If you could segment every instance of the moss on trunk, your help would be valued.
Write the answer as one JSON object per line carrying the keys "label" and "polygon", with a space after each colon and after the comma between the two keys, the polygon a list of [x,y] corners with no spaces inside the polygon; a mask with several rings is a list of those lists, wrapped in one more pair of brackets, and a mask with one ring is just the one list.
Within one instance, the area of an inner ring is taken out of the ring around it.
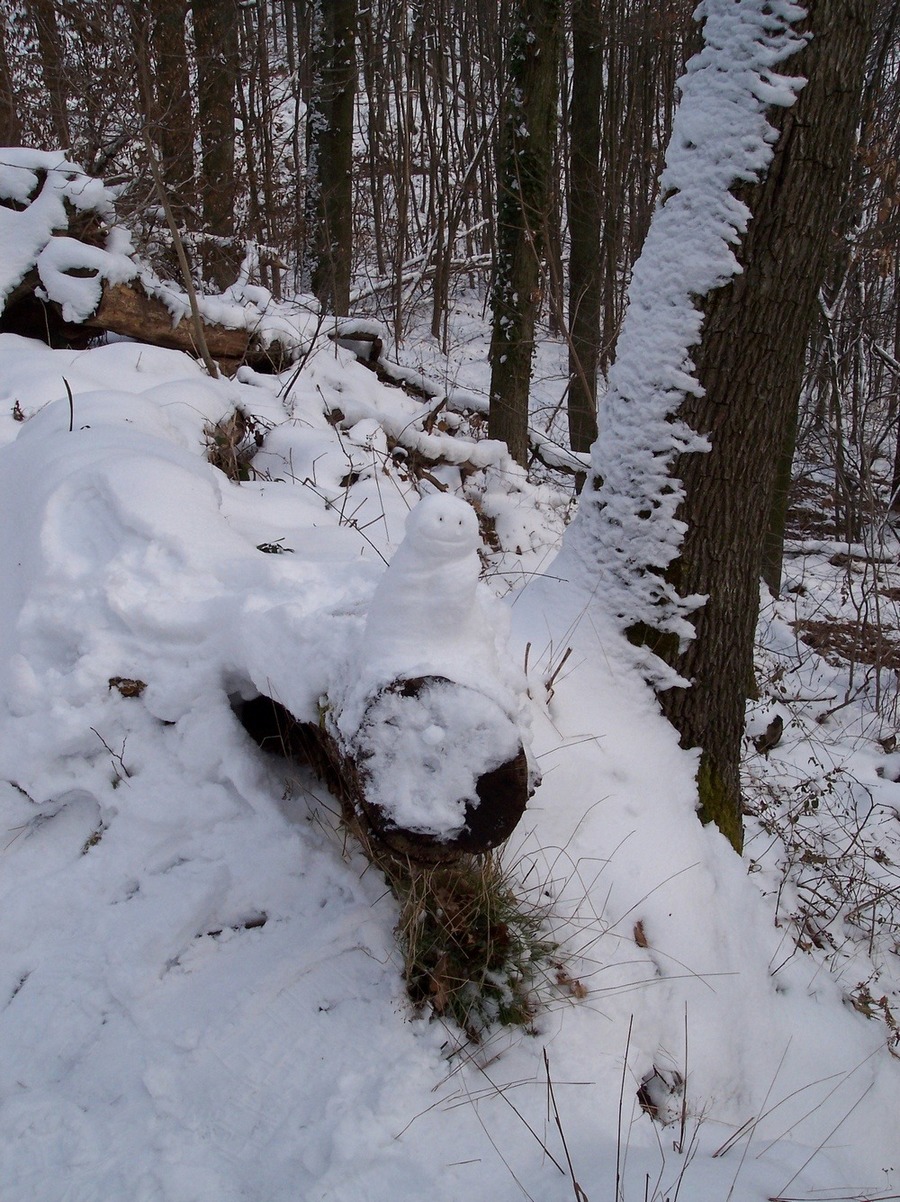
{"label": "moss on trunk", "polygon": [[739,854],[743,847],[743,832],[739,801],[735,804],[734,791],[728,787],[726,780],[718,770],[711,756],[706,753],[702,753],[697,776],[697,783],[699,800],[698,815],[703,824],[713,822],[729,841]]}

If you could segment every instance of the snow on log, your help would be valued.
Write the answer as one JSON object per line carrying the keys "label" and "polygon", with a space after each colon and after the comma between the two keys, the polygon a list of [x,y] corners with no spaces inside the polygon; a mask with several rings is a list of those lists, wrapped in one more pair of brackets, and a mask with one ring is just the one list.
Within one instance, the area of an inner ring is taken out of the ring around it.
{"label": "snow on log", "polygon": [[[349,748],[324,725],[298,721],[279,703],[262,695],[240,706],[240,721],[263,749],[311,767],[340,802],[346,824],[362,839],[419,864],[450,863],[464,854],[480,854],[505,842],[520,821],[535,783],[521,738],[502,752],[486,746],[489,724],[479,725],[480,717],[497,718],[485,696],[439,676],[395,681],[373,700],[354,747]],[[470,733],[482,747],[447,746],[454,734],[459,741]],[[461,717],[471,708],[469,720],[453,728],[452,714]],[[449,728],[438,728],[435,720],[450,716]],[[392,805],[392,784],[397,784],[397,805]],[[509,756],[498,763],[499,754]]]}
{"label": "snow on log", "polygon": [[[147,265],[135,258],[130,232],[116,223],[113,192],[60,153],[23,148],[0,149],[0,331],[46,340],[52,346],[83,349],[101,334],[110,332],[153,345],[197,354],[198,340],[195,322],[186,318],[189,308],[185,292],[175,285],[160,280]],[[200,297],[200,328],[212,356],[226,374],[233,374],[242,363],[266,371],[283,369],[308,342],[309,310],[296,311],[275,302],[267,290],[252,286],[247,279],[238,281],[223,297]]]}
{"label": "snow on log", "polygon": [[341,799],[346,817],[389,849],[417,861],[440,862],[487,850],[506,840],[520,820],[535,784],[523,737],[520,677],[510,669],[498,617],[503,609],[481,587],[477,516],[467,503],[442,493],[424,498],[409,514],[405,537],[375,591],[363,631],[328,699],[319,725],[297,722],[275,702],[262,698],[243,706],[243,721],[256,740],[312,765]]}
{"label": "snow on log", "polygon": [[507,837],[523,813],[530,789],[528,766],[519,721],[519,705],[492,608],[480,590],[479,530],[476,516],[470,505],[447,494],[426,496],[408,515],[405,536],[373,595],[360,646],[354,649],[354,663],[343,689],[337,689],[326,723],[342,751],[353,761],[359,784],[359,807],[369,826],[383,841],[407,853],[436,859],[489,848]]}

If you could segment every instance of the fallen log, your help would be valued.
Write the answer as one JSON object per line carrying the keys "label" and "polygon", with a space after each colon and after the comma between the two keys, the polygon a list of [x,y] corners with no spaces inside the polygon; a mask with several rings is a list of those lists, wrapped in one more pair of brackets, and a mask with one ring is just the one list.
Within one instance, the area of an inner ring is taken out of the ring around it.
{"label": "fallen log", "polygon": [[[311,768],[340,802],[344,822],[364,844],[372,843],[383,852],[420,864],[453,863],[465,855],[484,853],[506,841],[521,819],[534,787],[524,747],[520,741],[514,754],[476,777],[473,796],[458,799],[463,821],[456,833],[445,835],[403,825],[375,798],[371,758],[356,747],[346,748],[325,725],[299,721],[277,701],[262,695],[240,705],[238,715],[246,730],[264,750]],[[468,705],[473,691],[439,676],[395,681],[378,696],[395,696],[402,708],[404,701],[414,701],[434,687],[456,694],[461,705]],[[421,797],[422,810],[427,812],[430,798]],[[421,774],[425,784],[431,775],[427,767]],[[380,730],[368,732],[377,741]],[[438,754],[446,754],[446,748],[437,748]]]}
{"label": "fallen log", "polygon": [[[223,326],[196,311],[187,274],[183,308],[192,308],[192,317],[175,320],[162,299],[179,291],[157,279],[133,257],[129,236],[116,225],[113,192],[59,154],[24,148],[8,148],[0,175],[0,227],[6,254],[0,278],[0,331],[39,339],[56,348],[84,349],[102,334],[113,333],[153,345],[197,355],[205,339],[212,356],[206,364],[213,371],[212,359],[229,375],[243,363],[264,372],[281,371],[296,355],[277,339],[264,340],[256,331],[265,314],[252,306],[233,306],[239,329]],[[286,340],[295,343],[288,330]]]}
{"label": "fallen log", "polygon": [[258,742],[312,767],[340,800],[346,822],[366,840],[418,863],[448,862],[492,849],[509,837],[524,812],[534,782],[524,744],[522,690],[525,680],[512,672],[494,602],[480,586],[479,527],[473,508],[455,497],[438,493],[423,498],[408,514],[404,538],[374,590],[363,625],[329,687],[317,722],[300,721],[270,697],[245,704],[241,719]]}
{"label": "fallen log", "polygon": [[[81,323],[65,322],[60,305],[37,295],[40,282],[35,271],[27,275],[10,295],[0,320],[0,331],[40,339],[55,347],[83,349],[105,333],[112,333],[144,343],[199,356],[193,321],[188,317],[174,325],[172,315],[160,299],[148,295],[137,282],[119,283],[104,286],[98,308],[88,319]],[[264,348],[256,344],[248,329],[232,329],[204,321],[202,327],[211,355],[225,375],[232,375],[244,364],[262,372],[278,372],[288,365],[292,357],[277,343]]]}
{"label": "fallen log", "polygon": [[[169,310],[159,299],[147,295],[139,285],[124,283],[105,287],[98,308],[86,324],[96,332],[111,332],[164,348],[180,350],[195,356],[199,354],[192,320],[186,317],[176,325]],[[260,358],[271,364],[275,361],[253,345],[250,333],[247,329],[229,329],[206,322],[201,322],[211,356],[226,374],[233,374],[239,364],[246,363],[255,366]]]}

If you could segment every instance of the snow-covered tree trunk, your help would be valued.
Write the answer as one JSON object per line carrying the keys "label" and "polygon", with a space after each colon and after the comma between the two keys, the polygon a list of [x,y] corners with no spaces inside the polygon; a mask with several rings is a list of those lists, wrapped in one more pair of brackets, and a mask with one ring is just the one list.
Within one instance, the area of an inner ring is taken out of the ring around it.
{"label": "snow-covered tree trunk", "polygon": [[560,0],[519,0],[509,52],[508,86],[501,139],[498,187],[497,259],[493,299],[493,326],[490,353],[491,367],[489,436],[506,442],[513,458],[524,465],[527,455],[528,397],[534,345],[534,324],[541,305],[541,279],[552,165],[552,130],[557,108],[559,40],[562,32]]}
{"label": "snow-covered tree trunk", "polygon": [[[704,47],[688,66],[662,181],[662,194],[636,271],[605,408],[604,434],[593,449],[593,488],[587,487],[567,544],[634,642],[644,648],[644,667],[657,685],[664,711],[681,734],[683,746],[699,748],[700,817],[715,822],[737,848],[741,845],[739,763],[758,603],[760,570],[777,463],[797,401],[815,299],[825,272],[827,248],[853,146],[872,6],[859,0],[810,0],[808,12],[781,0],[703,0]],[[787,59],[794,80],[777,73]]]}

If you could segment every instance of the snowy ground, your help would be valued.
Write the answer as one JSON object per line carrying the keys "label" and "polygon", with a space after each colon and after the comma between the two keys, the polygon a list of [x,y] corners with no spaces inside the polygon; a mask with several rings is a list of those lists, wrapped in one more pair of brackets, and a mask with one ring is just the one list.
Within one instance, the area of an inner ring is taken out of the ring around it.
{"label": "snowy ground", "polygon": [[[784,841],[753,816],[744,861],[694,817],[693,758],[681,750],[595,598],[547,571],[569,502],[549,485],[533,490],[495,453],[464,487],[495,520],[505,546],[485,571],[511,624],[505,662],[510,674],[528,668],[527,716],[543,781],[506,856],[564,948],[566,973],[546,983],[534,1034],[498,1031],[476,1048],[447,1026],[409,1011],[393,934],[397,910],[382,881],[338,829],[334,802],[306,772],[263,756],[234,717],[235,700],[265,691],[300,716],[315,716],[321,695],[366,670],[365,613],[419,492],[384,438],[416,422],[421,409],[323,340],[289,391],[286,376],[212,382],[185,356],[121,342],[85,352],[52,351],[7,334],[0,338],[0,486],[4,517],[0,555],[0,886],[4,918],[0,962],[0,1197],[11,1202],[351,1202],[572,1199],[577,1184],[591,1201],[870,1198],[900,1193],[899,1067],[886,1018],[854,997],[870,969],[872,999],[896,985],[896,938],[852,940],[846,910],[831,919],[845,953],[797,941]],[[770,667],[752,734],[783,704],[791,737],[753,770],[785,788],[807,767],[792,666],[775,670],[792,645],[783,613],[768,627]],[[208,431],[240,405],[265,437],[250,480],[236,484],[207,462]],[[882,751],[853,732],[872,826],[895,841],[897,793]],[[476,355],[458,354],[445,371],[477,389]],[[801,656],[808,698],[819,698],[821,661]],[[458,469],[444,468],[444,482],[461,492]],[[552,379],[552,346],[538,369]]]}

